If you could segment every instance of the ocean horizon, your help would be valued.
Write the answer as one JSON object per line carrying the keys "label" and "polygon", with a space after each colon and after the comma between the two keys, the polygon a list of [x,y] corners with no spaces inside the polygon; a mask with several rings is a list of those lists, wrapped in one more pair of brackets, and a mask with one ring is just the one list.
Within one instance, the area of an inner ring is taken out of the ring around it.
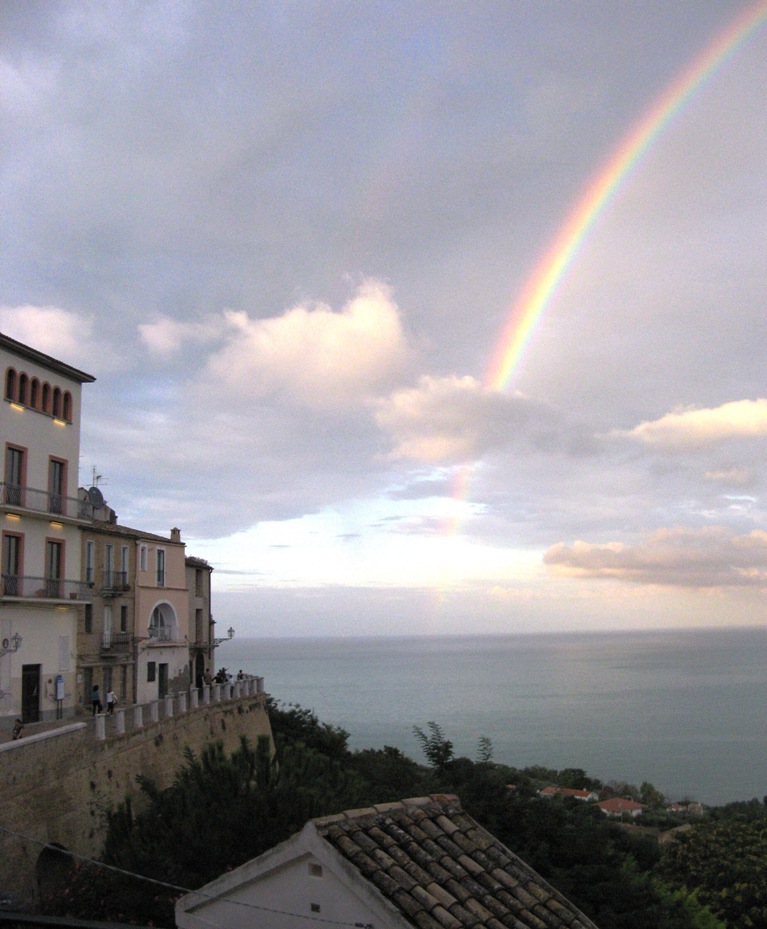
{"label": "ocean horizon", "polygon": [[493,742],[493,760],[516,767],[581,768],[601,781],[651,782],[671,800],[693,799],[713,805],[767,795],[764,761],[767,754],[767,632],[759,627],[725,629],[480,635],[283,638],[235,638],[218,649],[217,666],[265,677],[265,690],[278,701],[312,709],[320,720],[346,729],[351,750],[395,746],[418,761],[425,762],[412,728],[433,721],[439,724],[459,755],[477,758],[479,737],[486,736]]}

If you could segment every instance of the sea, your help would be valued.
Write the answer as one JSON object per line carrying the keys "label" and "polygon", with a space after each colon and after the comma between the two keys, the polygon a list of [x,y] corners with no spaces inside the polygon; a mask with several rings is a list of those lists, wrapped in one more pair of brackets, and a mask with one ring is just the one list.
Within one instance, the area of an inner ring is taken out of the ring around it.
{"label": "sea", "polygon": [[752,628],[561,634],[306,638],[235,638],[217,649],[218,667],[263,676],[265,689],[275,700],[313,710],[321,720],[347,730],[350,749],[396,747],[420,762],[425,762],[412,728],[437,723],[457,754],[476,759],[481,736],[491,739],[494,761],[517,767],[580,768],[604,782],[651,783],[671,800],[693,799],[713,806],[767,795],[767,628]]}

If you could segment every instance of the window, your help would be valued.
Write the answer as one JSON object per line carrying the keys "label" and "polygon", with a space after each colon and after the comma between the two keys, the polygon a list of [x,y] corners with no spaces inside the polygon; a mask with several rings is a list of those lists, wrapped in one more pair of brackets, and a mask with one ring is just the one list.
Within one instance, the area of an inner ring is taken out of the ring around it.
{"label": "window", "polygon": [[103,668],[102,672],[102,676],[103,692],[105,694],[112,689],[112,668],[107,666]]}
{"label": "window", "polygon": [[27,405],[28,399],[28,377],[25,373],[21,373],[19,377],[18,386],[18,401],[20,404]]}
{"label": "window", "polygon": [[86,634],[92,633],[93,629],[93,623],[92,619],[93,615],[93,608],[91,603],[87,603],[85,606],[84,619],[84,630]]}
{"label": "window", "polygon": [[4,596],[19,596],[23,593],[22,588],[22,572],[23,536],[17,534],[3,533],[2,570],[3,592]]}
{"label": "window", "polygon": [[63,395],[63,418],[68,422],[72,422],[72,398],[70,393],[67,390]]}
{"label": "window", "polygon": [[128,610],[127,605],[123,604],[120,608],[120,632],[127,632]]}
{"label": "window", "polygon": [[120,570],[121,574],[120,581],[122,585],[127,586],[128,582],[129,568],[129,549],[127,545],[123,545],[121,548]]}
{"label": "window", "polygon": [[159,587],[165,587],[165,574],[166,576],[165,567],[165,550],[159,547],[156,552],[156,585]]}
{"label": "window", "polygon": [[110,588],[114,586],[114,548],[112,544],[106,544],[104,554],[104,586]]}
{"label": "window", "polygon": [[40,383],[37,378],[33,377],[31,382],[30,399],[30,406],[34,409],[39,409],[40,399]]}
{"label": "window", "polygon": [[13,368],[8,368],[6,373],[5,394],[5,398],[10,401],[15,401],[16,397],[17,374]]}
{"label": "window", "polygon": [[46,413],[50,413],[51,397],[51,390],[50,385],[46,382],[44,382],[42,388],[42,411]]}
{"label": "window", "polygon": [[156,662],[150,661],[147,665],[147,682],[154,682],[156,679]]}
{"label": "window", "polygon": [[20,506],[24,506],[25,462],[25,451],[21,448],[8,445],[6,449],[5,472],[5,502]]}
{"label": "window", "polygon": [[119,696],[120,700],[125,701],[127,692],[127,672],[128,670],[126,665],[121,666],[121,678],[120,691]]}
{"label": "window", "polygon": [[70,647],[70,636],[59,636],[59,642],[58,655],[59,663],[58,670],[61,672],[69,672],[71,669],[71,662],[70,658],[71,654]]}
{"label": "window", "polygon": [[203,642],[203,609],[195,609],[195,622],[196,642],[199,643]]}
{"label": "window", "polygon": [[195,572],[195,592],[196,596],[203,596],[204,589],[203,584],[203,573],[202,569],[198,568]]}
{"label": "window", "polygon": [[95,542],[91,540],[86,542],[85,561],[85,581],[89,584],[93,584],[95,579]]}
{"label": "window", "polygon": [[86,707],[90,709],[91,705],[93,682],[93,667],[85,667],[83,670],[83,702]]}
{"label": "window", "polygon": [[56,387],[53,391],[52,412],[54,417],[60,417],[61,413],[61,392],[60,388]]}
{"label": "window", "polygon": [[49,462],[49,512],[59,514],[64,512],[63,507],[66,483],[66,463],[59,459],[51,458]]}
{"label": "window", "polygon": [[148,570],[148,550],[146,545],[140,545],[140,570],[144,572]]}

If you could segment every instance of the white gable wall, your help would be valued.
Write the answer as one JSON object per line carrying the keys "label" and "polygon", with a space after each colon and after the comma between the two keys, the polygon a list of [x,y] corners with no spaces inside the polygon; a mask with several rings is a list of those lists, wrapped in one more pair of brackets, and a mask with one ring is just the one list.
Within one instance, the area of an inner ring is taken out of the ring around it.
{"label": "white gable wall", "polygon": [[[296,929],[302,927],[321,929],[323,925],[373,926],[377,929],[412,929],[411,925],[360,874],[317,834],[311,822],[301,833],[267,853],[180,900],[175,910],[178,929],[253,929]],[[215,897],[208,900],[200,894]]]}

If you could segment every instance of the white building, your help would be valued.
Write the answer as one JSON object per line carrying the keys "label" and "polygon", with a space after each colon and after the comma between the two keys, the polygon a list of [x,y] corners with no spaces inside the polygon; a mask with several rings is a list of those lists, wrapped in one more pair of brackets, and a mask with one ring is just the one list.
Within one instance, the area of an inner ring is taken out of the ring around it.
{"label": "white building", "polygon": [[80,527],[86,516],[77,495],[82,384],[93,382],[96,378],[0,333],[0,360],[4,401],[0,408],[0,442],[3,454],[3,472],[0,487],[0,529],[2,533],[0,603],[0,727],[9,728],[17,716],[27,723],[74,714],[76,701],[75,656],[78,616],[88,592],[81,581]]}

